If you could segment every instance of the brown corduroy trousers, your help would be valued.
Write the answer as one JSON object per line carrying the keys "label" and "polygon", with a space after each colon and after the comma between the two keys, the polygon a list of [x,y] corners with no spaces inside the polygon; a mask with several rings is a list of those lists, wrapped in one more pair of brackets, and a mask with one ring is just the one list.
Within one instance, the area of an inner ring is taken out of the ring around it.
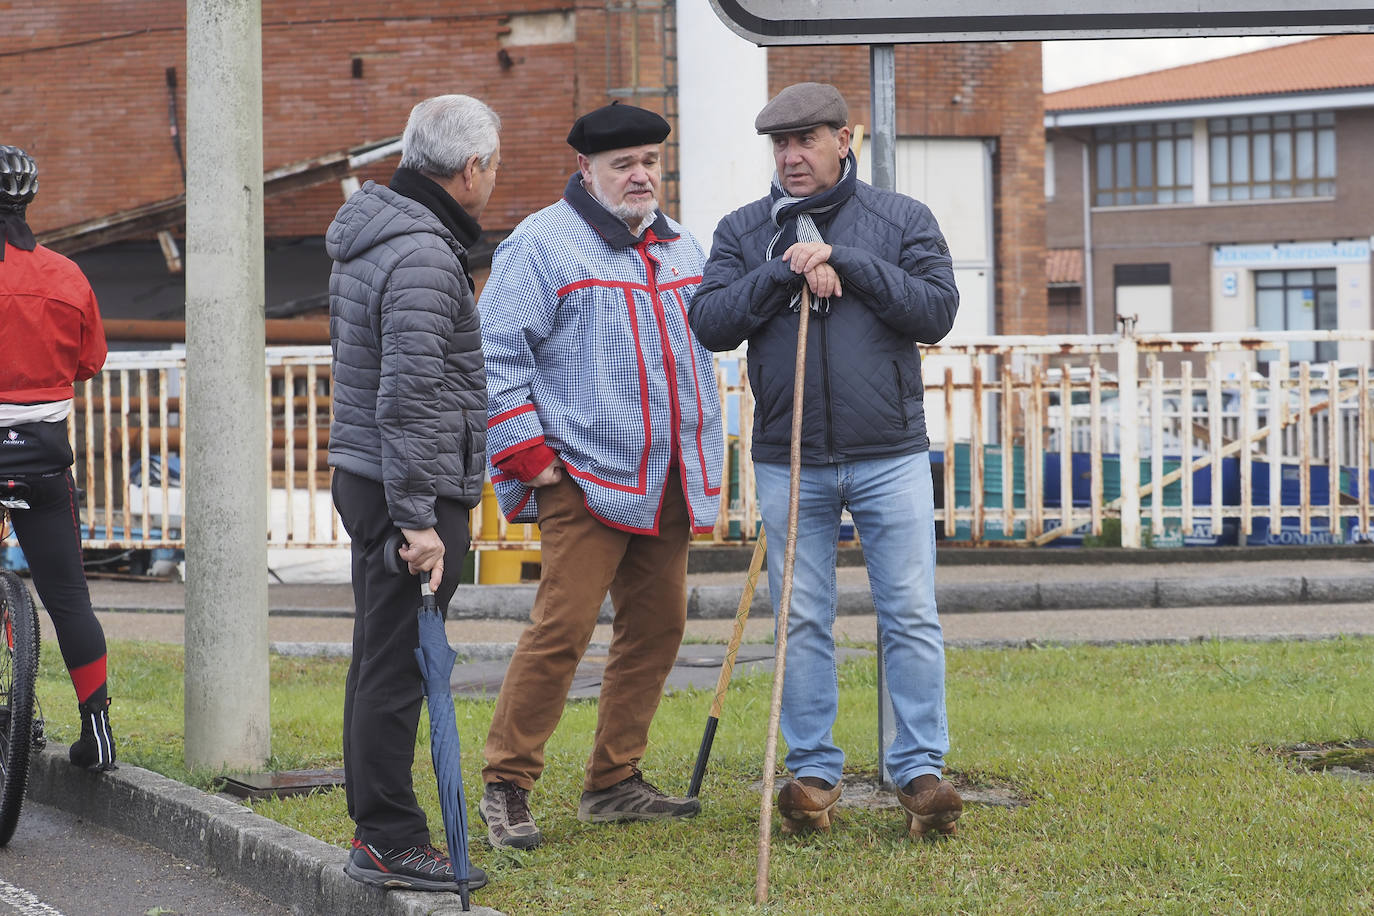
{"label": "brown corduroy trousers", "polygon": [[559,483],[537,490],[543,566],[529,626],[521,636],[502,685],[484,750],[486,783],[504,780],[530,790],[544,769],[544,746],[559,722],[575,671],[589,644],[601,605],[609,589],[614,609],[613,633],[600,692],[597,727],[584,779],[585,791],[602,790],[631,776],[646,750],[649,728],[680,646],[686,622],[686,568],[691,522],[677,468],[668,474],[657,535],[635,534],[608,527],[588,511],[582,491],[566,472]]}

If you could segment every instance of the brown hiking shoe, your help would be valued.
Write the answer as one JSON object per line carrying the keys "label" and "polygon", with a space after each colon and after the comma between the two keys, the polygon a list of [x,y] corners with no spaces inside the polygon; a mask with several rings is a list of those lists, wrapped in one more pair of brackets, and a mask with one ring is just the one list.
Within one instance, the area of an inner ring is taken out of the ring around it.
{"label": "brown hiking shoe", "polygon": [[831,823],[831,812],[842,795],[841,782],[832,786],[826,781],[816,777],[805,776],[788,782],[778,794],[778,809],[782,818],[781,833],[790,834],[814,830],[828,830]]}
{"label": "brown hiking shoe", "polygon": [[692,797],[670,797],[645,780],[637,768],[632,775],[619,783],[598,791],[583,791],[577,814],[580,821],[591,823],[671,819],[693,817],[700,811],[699,799]]}
{"label": "brown hiking shoe", "polygon": [[479,804],[479,816],[488,828],[488,841],[493,848],[508,847],[520,849],[534,849],[542,843],[543,837],[533,818],[528,805],[528,791],[508,781],[499,780],[487,784]]}
{"label": "brown hiking shoe", "polygon": [[911,838],[918,839],[925,837],[955,836],[957,831],[957,821],[963,811],[963,802],[956,789],[948,782],[933,774],[926,774],[910,781],[905,787],[898,787],[897,794],[902,807],[906,809],[906,824]]}

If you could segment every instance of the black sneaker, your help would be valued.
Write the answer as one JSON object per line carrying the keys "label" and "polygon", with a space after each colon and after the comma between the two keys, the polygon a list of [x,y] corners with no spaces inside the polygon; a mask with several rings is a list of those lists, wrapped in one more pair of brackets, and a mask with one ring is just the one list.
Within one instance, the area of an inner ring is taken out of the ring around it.
{"label": "black sneaker", "polygon": [[484,794],[479,805],[479,815],[488,828],[488,841],[495,848],[506,847],[529,850],[542,844],[543,837],[533,818],[528,806],[528,791],[508,781],[499,781],[486,784]]}
{"label": "black sneaker", "polygon": [[[344,868],[346,874],[359,882],[387,888],[458,892],[459,888],[449,858],[430,844],[399,849],[382,848],[354,838],[352,851]],[[486,872],[469,863],[468,874],[468,888],[473,891],[484,887],[488,880]]]}
{"label": "black sneaker", "polygon": [[595,823],[683,818],[695,816],[700,810],[699,799],[690,797],[678,798],[668,796],[646,781],[636,769],[630,777],[608,788],[594,792],[583,791],[578,810],[578,819],[584,822]]}
{"label": "black sneaker", "polygon": [[80,704],[81,728],[80,738],[69,747],[69,761],[74,765],[93,771],[105,771],[117,769],[115,744],[110,727],[108,712],[110,701],[108,697],[100,701],[90,701]]}

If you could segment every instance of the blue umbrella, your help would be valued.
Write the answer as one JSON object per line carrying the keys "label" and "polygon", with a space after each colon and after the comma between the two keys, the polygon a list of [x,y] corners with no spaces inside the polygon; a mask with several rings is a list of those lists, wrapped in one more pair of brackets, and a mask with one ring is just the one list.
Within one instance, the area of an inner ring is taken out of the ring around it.
{"label": "blue umbrella", "polygon": [[[431,734],[431,753],[450,858],[464,911],[469,911],[469,867],[466,804],[461,771],[461,750],[451,689],[451,674],[458,655],[448,642],[442,613],[430,586],[428,573],[420,573],[422,602],[418,612],[419,643],[415,655],[422,675],[429,713]],[[388,568],[395,572],[406,568],[397,551],[405,542],[398,531],[388,540],[384,554]]]}
{"label": "blue umbrella", "polygon": [[419,611],[419,645],[415,652],[425,685],[431,732],[431,753],[451,863],[458,884],[463,911],[469,910],[468,840],[466,806],[461,769],[461,751],[451,687],[451,676],[457,655],[448,642],[443,618],[428,582],[428,574],[422,576],[422,605]]}

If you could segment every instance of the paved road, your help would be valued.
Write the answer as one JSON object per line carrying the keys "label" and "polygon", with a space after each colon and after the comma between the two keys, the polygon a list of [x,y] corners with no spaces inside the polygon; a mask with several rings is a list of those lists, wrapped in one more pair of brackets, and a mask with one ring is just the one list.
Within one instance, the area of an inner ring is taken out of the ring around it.
{"label": "paved road", "polygon": [[214,869],[184,861],[168,853],[88,822],[72,814],[29,801],[24,807],[17,831],[10,844],[0,852],[0,913],[22,916],[133,916],[150,913],[165,916],[202,916],[216,913],[237,916],[290,916],[291,911],[219,876]]}
{"label": "paved road", "polygon": [[[946,643],[952,646],[1004,644],[1013,645],[1036,641],[1073,642],[1148,641],[1222,637],[1266,639],[1323,637],[1344,634],[1374,634],[1374,603],[1301,604],[1182,607],[988,611],[942,615]],[[352,619],[335,616],[270,616],[269,638],[277,650],[329,654],[345,653],[351,642]],[[98,614],[110,638],[179,643],[184,639],[184,616],[179,612],[111,611]],[[519,620],[449,620],[449,640],[468,655],[489,658],[507,655],[525,625]],[[837,617],[835,631],[841,640],[870,643],[876,639],[875,618],[870,614]],[[687,625],[687,642],[725,642],[734,627],[731,619],[690,620]],[[765,642],[772,638],[771,616],[756,612],[749,618],[745,633],[746,642]],[[593,643],[610,642],[610,625],[600,624],[593,635]],[[46,615],[40,615],[46,640],[55,638]]]}

